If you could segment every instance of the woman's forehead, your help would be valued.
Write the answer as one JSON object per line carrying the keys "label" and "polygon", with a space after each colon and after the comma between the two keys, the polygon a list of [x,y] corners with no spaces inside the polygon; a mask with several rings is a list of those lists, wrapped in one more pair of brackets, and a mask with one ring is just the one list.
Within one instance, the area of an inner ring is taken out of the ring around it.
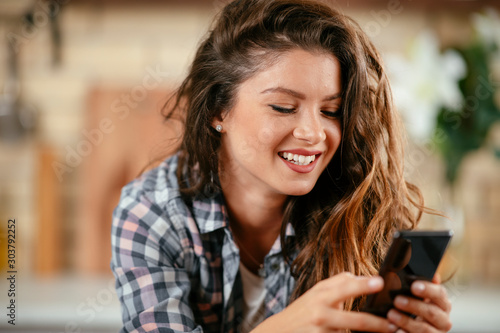
{"label": "woman's forehead", "polygon": [[243,86],[253,85],[256,90],[276,93],[297,92],[297,95],[311,89],[323,90],[329,91],[327,95],[334,95],[339,93],[341,89],[341,77],[339,61],[332,55],[325,52],[312,52],[301,49],[295,49],[281,54],[275,59],[272,64],[261,69],[256,72],[250,77],[241,83],[240,87]]}

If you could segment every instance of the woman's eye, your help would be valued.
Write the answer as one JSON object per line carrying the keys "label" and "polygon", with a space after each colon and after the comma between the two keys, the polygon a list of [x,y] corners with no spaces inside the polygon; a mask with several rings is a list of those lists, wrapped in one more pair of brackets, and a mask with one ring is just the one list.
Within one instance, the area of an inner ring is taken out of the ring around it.
{"label": "woman's eye", "polygon": [[295,112],[295,108],[286,108],[275,105],[270,105],[271,108],[276,111],[281,113],[288,114],[293,113]]}
{"label": "woman's eye", "polygon": [[336,110],[338,111],[320,111],[326,116],[332,118],[339,118],[343,115],[342,114],[341,110]]}

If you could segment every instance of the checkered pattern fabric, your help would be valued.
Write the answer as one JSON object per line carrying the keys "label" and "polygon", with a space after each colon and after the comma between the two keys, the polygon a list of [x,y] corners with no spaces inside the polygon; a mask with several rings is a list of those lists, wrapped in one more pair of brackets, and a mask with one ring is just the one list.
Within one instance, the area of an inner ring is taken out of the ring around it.
{"label": "checkered pattern fabric", "polygon": [[[209,198],[195,198],[187,202],[181,197],[176,176],[178,157],[173,156],[154,169],[124,187],[119,204],[113,213],[111,267],[116,279],[116,289],[122,308],[123,328],[120,332],[240,332],[245,324],[242,314],[243,302],[242,284],[239,272],[239,252],[231,234],[223,196],[219,193]],[[290,274],[290,267],[282,257],[280,239],[278,238],[264,261],[266,293],[266,318],[283,310],[287,306],[295,281]],[[287,241],[293,241],[293,228],[289,226],[286,233]]]}

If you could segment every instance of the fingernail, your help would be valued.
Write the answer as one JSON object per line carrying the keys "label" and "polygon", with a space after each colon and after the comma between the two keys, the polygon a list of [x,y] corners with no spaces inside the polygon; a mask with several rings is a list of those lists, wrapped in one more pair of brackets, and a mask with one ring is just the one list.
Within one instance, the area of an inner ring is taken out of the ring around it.
{"label": "fingernail", "polygon": [[406,306],[409,302],[409,300],[405,297],[401,296],[397,296],[395,299],[395,304],[401,306]]}
{"label": "fingernail", "polygon": [[383,279],[380,277],[372,277],[368,282],[368,286],[372,289],[377,289],[383,286]]}
{"label": "fingernail", "polygon": [[420,282],[419,283],[418,281],[413,283],[412,288],[415,292],[421,293],[425,290],[425,286],[424,283]]}
{"label": "fingernail", "polygon": [[399,331],[398,329],[396,333],[405,333],[407,332],[401,329],[399,329]]}
{"label": "fingernail", "polygon": [[391,323],[388,325],[388,328],[391,333],[392,332],[397,332],[395,331],[399,328],[397,326]]}
{"label": "fingernail", "polygon": [[402,315],[398,312],[394,310],[390,310],[388,313],[388,319],[392,320],[390,321],[398,322],[402,319]]}

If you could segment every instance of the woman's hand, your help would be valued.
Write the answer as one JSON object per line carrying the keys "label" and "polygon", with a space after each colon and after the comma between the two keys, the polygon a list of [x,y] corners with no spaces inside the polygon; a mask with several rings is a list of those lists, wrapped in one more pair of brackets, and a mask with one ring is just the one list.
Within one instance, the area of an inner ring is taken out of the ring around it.
{"label": "woman's hand", "polygon": [[397,332],[428,332],[433,333],[444,332],[448,332],[452,326],[449,315],[451,310],[451,304],[443,286],[439,284],[439,276],[436,276],[433,282],[421,281],[415,281],[411,286],[411,290],[414,295],[424,300],[401,296],[397,296],[394,303],[395,306],[398,310],[418,316],[414,319],[394,309],[390,310],[387,318],[401,329]]}
{"label": "woman's hand", "polygon": [[357,277],[349,273],[341,273],[318,283],[291,304],[283,311],[269,318],[256,328],[251,333],[267,332],[343,332],[347,329],[368,332],[395,332],[397,328],[386,319],[368,313],[343,311],[344,302],[351,298],[380,291],[383,287],[383,279],[379,277]]}

